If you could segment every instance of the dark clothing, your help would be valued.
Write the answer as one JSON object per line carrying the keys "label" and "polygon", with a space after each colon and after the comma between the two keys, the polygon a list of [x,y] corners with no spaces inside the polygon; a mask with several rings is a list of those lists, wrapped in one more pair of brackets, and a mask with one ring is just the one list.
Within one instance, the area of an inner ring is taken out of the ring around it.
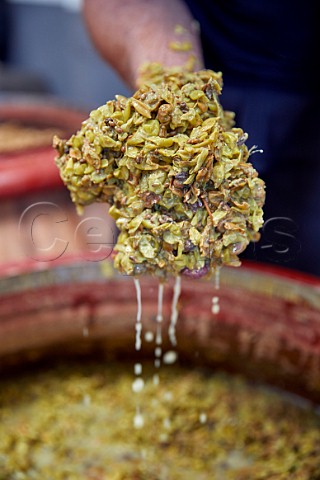
{"label": "dark clothing", "polygon": [[0,62],[6,60],[7,48],[7,4],[5,0],[0,0]]}
{"label": "dark clothing", "polygon": [[318,26],[318,15],[316,15],[316,2],[312,0],[306,0],[302,3],[288,0],[185,0],[191,11],[200,24],[205,60],[206,64],[224,73],[225,83],[250,86],[250,85],[296,91],[315,90],[319,88],[320,75],[317,66],[319,55],[315,51],[320,44],[320,30]]}
{"label": "dark clothing", "polygon": [[320,85],[319,70],[316,66],[319,56],[314,54],[315,46],[320,44],[320,29],[316,27],[315,3],[307,0],[303,4],[286,0],[216,0],[209,2],[202,0],[186,0],[194,16],[200,22],[206,67],[223,72],[224,86],[221,101],[224,108],[236,112],[236,123],[249,134],[247,146],[258,145],[265,153],[252,155],[251,160],[266,183],[267,196],[265,208],[266,224],[262,232],[262,239],[257,245],[249,247],[244,256],[261,261],[276,263],[320,276],[320,125],[319,116],[320,102],[319,89]]}

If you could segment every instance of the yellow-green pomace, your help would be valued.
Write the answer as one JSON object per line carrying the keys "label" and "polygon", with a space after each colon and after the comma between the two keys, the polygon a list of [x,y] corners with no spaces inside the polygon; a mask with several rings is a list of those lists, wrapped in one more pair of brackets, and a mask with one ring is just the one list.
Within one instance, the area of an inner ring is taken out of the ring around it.
{"label": "yellow-green pomace", "polygon": [[120,95],[92,112],[79,131],[68,140],[54,139],[58,155],[56,160],[61,176],[78,208],[93,202],[111,203],[110,214],[115,220],[120,233],[115,250],[115,267],[125,274],[151,273],[163,277],[192,271],[210,275],[220,265],[240,266],[239,255],[250,242],[259,240],[259,230],[263,224],[264,184],[249,161],[250,152],[244,142],[248,138],[241,128],[234,126],[234,114],[223,110],[218,98],[222,88],[222,74],[207,70],[192,72],[176,68],[166,69],[158,64],[146,65],[140,82],[141,86],[130,99]]}

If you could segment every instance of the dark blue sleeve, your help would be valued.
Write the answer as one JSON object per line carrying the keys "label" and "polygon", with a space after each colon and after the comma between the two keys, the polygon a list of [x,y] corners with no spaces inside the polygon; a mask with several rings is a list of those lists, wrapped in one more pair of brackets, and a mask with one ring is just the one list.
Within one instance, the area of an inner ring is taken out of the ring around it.
{"label": "dark blue sleeve", "polygon": [[317,25],[316,5],[314,0],[306,0],[302,3],[289,0],[185,0],[192,13],[200,24],[206,67],[223,71],[225,80],[229,82],[260,84],[268,85],[277,88],[283,88],[287,91],[305,88],[306,76],[308,76],[308,88],[318,89],[319,80],[318,55],[315,54],[315,47],[320,44],[320,30]]}
{"label": "dark blue sleeve", "polygon": [[7,4],[5,0],[0,0],[0,61],[4,61],[6,57],[7,41],[7,33],[8,35],[7,26],[8,19],[7,14]]}

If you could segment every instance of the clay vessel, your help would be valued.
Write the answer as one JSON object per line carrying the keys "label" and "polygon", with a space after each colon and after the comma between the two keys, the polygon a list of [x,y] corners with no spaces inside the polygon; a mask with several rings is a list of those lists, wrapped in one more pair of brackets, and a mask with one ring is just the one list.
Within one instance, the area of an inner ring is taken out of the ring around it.
{"label": "clay vessel", "polygon": [[[64,206],[66,201],[69,214],[75,209],[68,201],[55,166],[53,149],[49,146],[39,151],[12,153],[10,158],[0,158],[0,195],[7,198],[1,207],[6,209],[8,220],[2,213],[0,225],[3,241],[1,247],[5,253],[0,257],[0,368],[5,369],[12,365],[41,359],[49,355],[82,354],[103,351],[111,354],[134,357],[134,328],[137,306],[132,278],[121,276],[113,272],[110,246],[110,258],[102,262],[71,251],[55,260],[40,262],[16,253],[21,245],[13,242],[16,225],[24,207],[39,199],[39,191],[43,192],[40,200],[50,201],[49,189],[56,188],[55,201],[61,197]],[[248,263],[237,269],[222,268],[220,290],[216,291],[213,282],[183,279],[177,328],[179,360],[191,364],[204,363],[213,367],[242,372],[251,378],[277,385],[286,390],[295,392],[316,402],[320,402],[320,280],[294,271]],[[0,105],[0,119],[21,119],[30,124],[53,125],[64,128],[66,132],[76,130],[87,114],[51,105],[15,106]],[[143,309],[142,313],[143,331],[155,331],[158,285],[155,278],[141,278]],[[172,282],[168,282],[164,292],[164,348],[171,348],[166,334],[168,327],[172,297]],[[212,296],[220,297],[220,312],[216,315],[212,313]],[[153,355],[153,344],[143,342],[141,355]],[[9,235],[5,229],[11,224]]]}

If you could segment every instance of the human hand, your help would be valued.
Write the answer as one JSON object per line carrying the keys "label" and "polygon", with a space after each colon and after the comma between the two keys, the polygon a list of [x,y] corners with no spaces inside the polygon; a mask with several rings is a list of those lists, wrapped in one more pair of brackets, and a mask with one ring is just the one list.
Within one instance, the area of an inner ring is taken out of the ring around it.
{"label": "human hand", "polygon": [[199,27],[182,0],[121,0],[84,0],[84,17],[91,37],[98,50],[102,55],[116,70],[129,86],[135,89],[139,82],[139,74],[141,66],[147,63],[156,62],[166,66],[183,66],[188,64],[187,68],[191,68],[190,59],[193,59],[192,67],[195,71],[203,67],[203,63]]}

